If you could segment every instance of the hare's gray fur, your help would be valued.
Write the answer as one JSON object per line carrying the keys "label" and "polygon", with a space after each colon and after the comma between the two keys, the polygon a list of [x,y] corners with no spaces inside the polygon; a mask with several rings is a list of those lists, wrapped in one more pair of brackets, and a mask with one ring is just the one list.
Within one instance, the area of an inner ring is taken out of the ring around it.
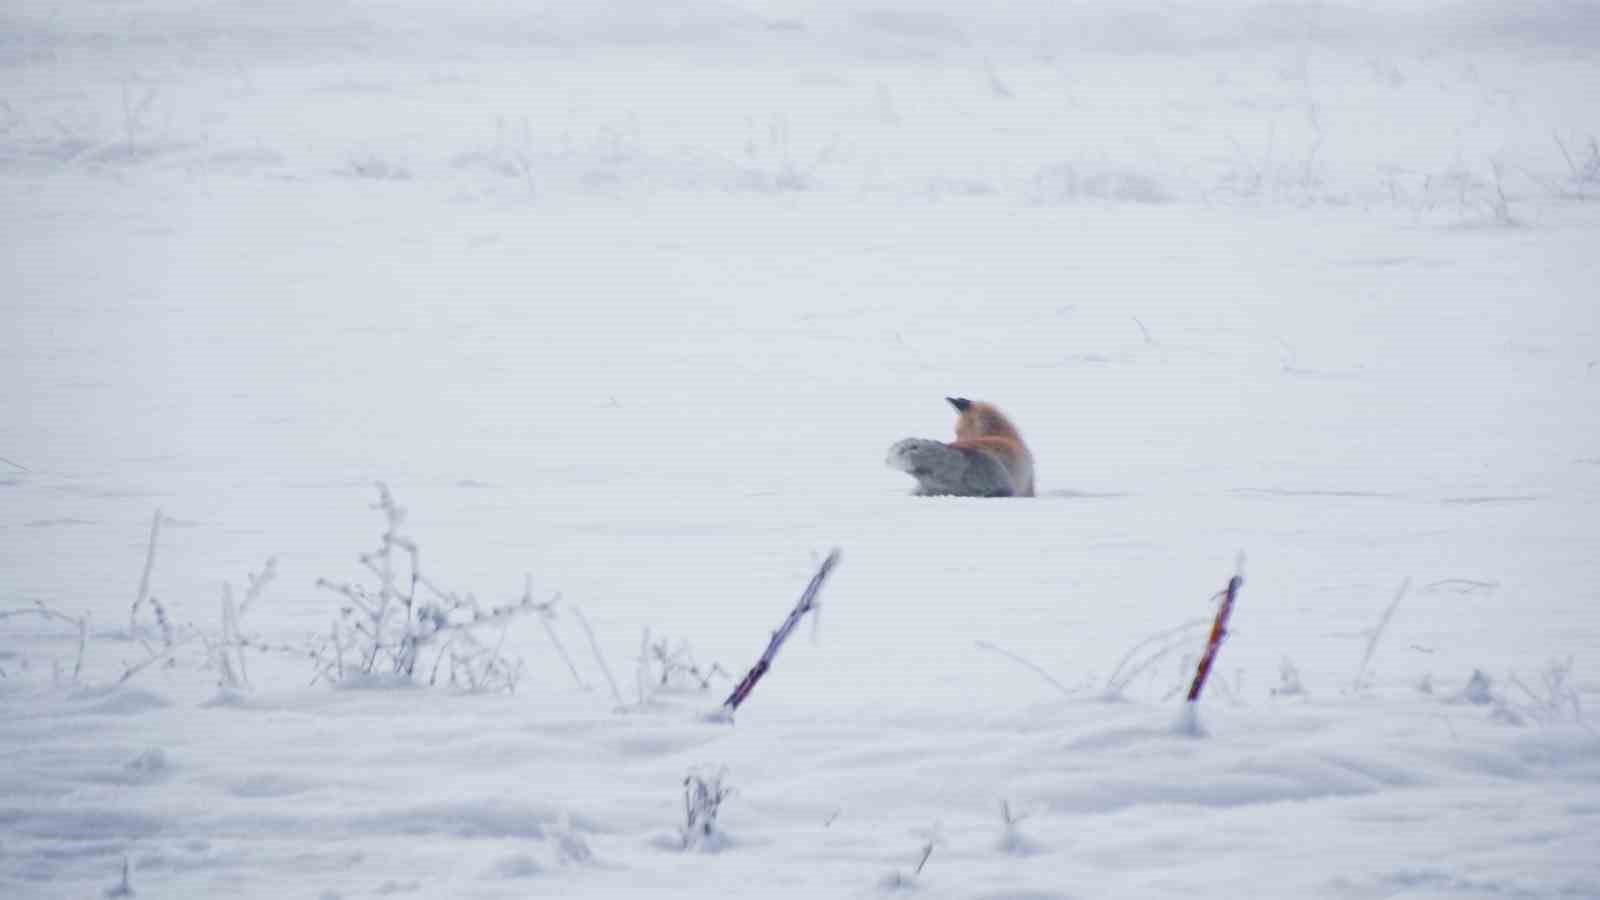
{"label": "hare's gray fur", "polygon": [[1014,494],[1012,480],[1004,465],[993,456],[979,449],[951,447],[938,441],[918,438],[908,438],[891,445],[886,462],[889,466],[912,475],[918,481],[917,494],[927,496],[946,495],[988,497],[1008,497]]}

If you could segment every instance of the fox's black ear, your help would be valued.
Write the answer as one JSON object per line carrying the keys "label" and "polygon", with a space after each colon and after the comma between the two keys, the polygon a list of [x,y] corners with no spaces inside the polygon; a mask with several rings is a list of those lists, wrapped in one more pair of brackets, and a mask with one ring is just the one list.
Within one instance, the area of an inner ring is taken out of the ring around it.
{"label": "fox's black ear", "polygon": [[965,398],[953,397],[947,397],[946,400],[959,412],[966,412],[971,406],[973,402]]}

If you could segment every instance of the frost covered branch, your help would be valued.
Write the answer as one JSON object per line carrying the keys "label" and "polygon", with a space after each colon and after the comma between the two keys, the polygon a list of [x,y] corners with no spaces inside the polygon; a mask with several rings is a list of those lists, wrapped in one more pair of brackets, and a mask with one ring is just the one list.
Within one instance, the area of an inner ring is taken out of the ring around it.
{"label": "frost covered branch", "polygon": [[[588,686],[583,680],[558,634],[550,622],[555,618],[554,607],[561,599],[561,594],[556,593],[548,603],[546,609],[541,610],[537,618],[555,650],[568,669],[578,687],[583,690],[588,690]],[[525,578],[525,593],[532,593],[532,576],[528,574]]]}
{"label": "frost covered branch", "polygon": [[46,620],[70,625],[77,631],[78,641],[72,675],[73,682],[77,682],[80,678],[87,640],[89,618],[87,614],[76,618],[56,610],[41,601],[35,601],[35,606],[9,610],[0,610],[0,620],[26,616],[37,616]]}
{"label": "frost covered branch", "polygon": [[164,607],[154,595],[147,598],[156,622],[161,642],[157,647],[141,640],[147,652],[147,657],[127,666],[118,680],[118,684],[125,683],[147,669],[158,664],[168,667],[175,665],[177,651],[198,637],[198,633],[192,630],[180,635],[173,626]]}
{"label": "frost covered branch", "polygon": [[1382,635],[1409,587],[1410,578],[1402,580],[1392,601],[1385,610],[1376,627],[1370,631],[1362,659],[1352,686],[1354,691],[1362,691],[1368,686],[1367,671]]}
{"label": "frost covered branch", "polygon": [[1505,700],[1507,706],[1515,705],[1518,711],[1542,725],[1554,724],[1567,721],[1586,727],[1579,689],[1572,681],[1573,659],[1569,657],[1550,661],[1540,673],[1540,682],[1537,688],[1530,686],[1513,673],[1508,680],[1528,699],[1525,703],[1515,704]]}
{"label": "frost covered branch", "polygon": [[649,669],[660,671],[658,675],[652,675],[658,688],[687,688],[707,690],[715,677],[729,674],[716,662],[706,667],[697,662],[688,641],[681,641],[673,648],[664,636],[660,641],[651,642],[647,645]]}
{"label": "frost covered branch", "polygon": [[626,705],[621,695],[614,677],[601,651],[593,631],[581,610],[574,607],[574,614],[585,632],[592,652],[610,687],[618,709],[622,709]]}
{"label": "frost covered branch", "polygon": [[635,671],[638,696],[637,708],[644,709],[656,694],[663,690],[708,690],[713,679],[719,675],[726,676],[727,672],[717,663],[704,668],[695,660],[692,649],[686,641],[680,641],[675,648],[668,639],[653,640],[650,631],[647,627],[643,633]]}
{"label": "frost covered branch", "polygon": [[219,669],[221,686],[227,690],[246,690],[250,688],[245,650],[249,648],[285,651],[295,656],[305,652],[296,648],[267,645],[246,636],[242,629],[244,617],[269,583],[276,577],[276,558],[269,558],[260,572],[247,574],[247,587],[243,602],[236,605],[231,584],[223,583],[221,606],[221,634],[218,643],[208,646],[213,663]]}
{"label": "frost covered branch", "polygon": [[1069,688],[1040,666],[1017,654],[986,641],[979,640],[974,642],[976,647],[989,651],[1011,660],[1037,674],[1056,688],[1065,696],[1075,696],[1081,689]]}
{"label": "frost covered branch", "polygon": [[911,873],[907,874],[898,870],[892,871],[880,881],[880,887],[890,891],[913,890],[917,888],[917,880],[930,858],[936,846],[942,843],[940,824],[936,824],[925,832],[926,838],[920,850],[917,862]]}
{"label": "frost covered branch", "polygon": [[1155,633],[1140,641],[1127,651],[1107,680],[1101,699],[1108,702],[1121,701],[1129,685],[1139,676],[1175,651],[1185,646],[1189,633],[1206,625],[1209,619],[1197,618]]}
{"label": "frost covered branch", "polygon": [[1576,184],[1585,184],[1600,183],[1600,141],[1591,135],[1587,146],[1588,156],[1581,161],[1576,159],[1558,133],[1552,134],[1569,168],[1570,180]]}
{"label": "frost covered branch", "polygon": [[124,855],[121,868],[120,879],[117,884],[105,890],[104,895],[110,898],[133,897],[136,893],[131,884],[130,875],[130,860],[128,856]]}
{"label": "frost covered branch", "polygon": [[138,588],[135,600],[130,610],[128,634],[130,638],[136,637],[138,613],[149,596],[150,581],[155,559],[160,527],[163,519],[162,511],[157,509],[153,516],[145,564]]}
{"label": "frost covered branch", "polygon": [[1015,810],[1008,800],[1002,800],[1000,807],[1000,814],[1002,822],[1002,834],[997,849],[1016,856],[1029,856],[1039,852],[1041,847],[1021,833],[1019,825],[1029,816]]}
{"label": "frost covered branch", "polygon": [[1498,582],[1456,578],[1448,578],[1429,583],[1422,588],[1423,593],[1431,593],[1446,590],[1461,594],[1467,594],[1479,591],[1492,591],[1499,587]]}

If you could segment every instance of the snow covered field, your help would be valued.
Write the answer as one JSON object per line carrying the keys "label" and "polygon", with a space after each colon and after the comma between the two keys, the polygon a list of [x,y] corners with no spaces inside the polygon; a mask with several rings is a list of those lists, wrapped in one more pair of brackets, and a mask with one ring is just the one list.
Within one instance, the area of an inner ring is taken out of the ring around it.
{"label": "snow covered field", "polygon": [[[78,631],[31,614],[0,621],[0,897],[80,897],[130,890],[145,897],[1524,897],[1600,897],[1600,679],[1600,6],[1590,2],[1361,4],[717,3],[598,5],[10,0],[0,18],[0,612],[44,606],[89,621],[78,675]],[[561,595],[549,624],[576,666],[576,681],[535,615],[481,635],[524,666],[514,693],[319,681],[305,656],[249,653],[250,690],[219,691],[222,594],[275,557],[277,577],[251,605],[241,632],[276,647],[315,649],[341,602],[315,582],[373,581],[356,560],[378,544],[377,480],[391,486],[433,579],[492,605]],[[1027,500],[920,499],[882,457],[897,438],[949,436],[948,394],[994,401],[1017,420],[1037,459],[1040,497]],[[1177,727],[1204,629],[1138,649],[1145,638],[1207,617],[1242,552],[1246,579],[1197,735]],[[707,721],[833,545],[844,557],[807,621],[732,725]],[[638,660],[644,634],[731,675],[642,691]],[[726,771],[716,839],[684,850],[684,779]],[[163,643],[150,603],[128,627],[156,510],[164,517],[148,582],[178,643],[171,660],[117,681]],[[576,613],[581,611],[620,686],[620,710]]]}

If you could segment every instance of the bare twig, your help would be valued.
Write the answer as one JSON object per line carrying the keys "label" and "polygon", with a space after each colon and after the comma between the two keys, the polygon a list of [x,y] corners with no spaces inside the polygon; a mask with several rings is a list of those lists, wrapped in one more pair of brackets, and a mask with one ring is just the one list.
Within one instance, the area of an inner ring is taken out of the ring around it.
{"label": "bare twig", "polygon": [[1580,163],[1572,154],[1558,133],[1552,134],[1569,168],[1570,180],[1576,184],[1583,185],[1600,180],[1600,141],[1591,136],[1587,148],[1589,152],[1588,158]]}
{"label": "bare twig", "polygon": [[41,601],[35,601],[35,606],[9,610],[0,610],[0,620],[16,617],[29,616],[37,616],[49,620],[56,621],[77,626],[80,620],[60,612],[48,606]]}
{"label": "bare twig", "polygon": [[450,662],[449,673],[451,686],[473,693],[481,693],[500,690],[513,694],[522,673],[522,661],[510,661],[501,653],[507,629],[503,628],[495,646],[491,648],[480,643],[470,631],[461,631],[452,634],[441,651],[441,658],[447,653]]}
{"label": "bare twig", "polygon": [[[1187,633],[1208,624],[1209,619],[1197,618],[1155,633],[1142,640],[1129,649],[1108,678],[1102,697],[1109,701],[1116,700],[1137,677],[1184,644]],[[1150,645],[1156,645],[1155,649],[1142,659],[1137,659]]]}
{"label": "bare twig", "polygon": [[221,624],[222,628],[221,645],[216,649],[223,687],[231,689],[247,688],[249,684],[244,653],[235,651],[242,639],[239,626],[240,613],[234,602],[232,586],[224,581],[221,604]]}
{"label": "bare twig", "polygon": [[1456,578],[1448,578],[1429,583],[1422,588],[1423,593],[1429,593],[1447,589],[1464,594],[1479,591],[1491,591],[1499,587],[1498,582]]}
{"label": "bare twig", "polygon": [[148,599],[158,626],[159,634],[164,648],[170,648],[174,640],[174,629],[164,607],[156,596],[152,595]]}
{"label": "bare twig", "polygon": [[160,526],[163,518],[162,510],[157,509],[152,518],[151,528],[145,564],[138,588],[136,598],[130,610],[128,634],[131,639],[137,634],[137,618],[139,610],[149,596],[150,581],[155,559]]}
{"label": "bare twig", "polygon": [[239,605],[238,612],[240,616],[244,615],[270,582],[275,578],[277,573],[275,557],[271,557],[266,562],[260,572],[247,575],[247,587],[243,602]]}
{"label": "bare twig", "polygon": [[[1539,674],[1544,690],[1542,694],[1527,684],[1513,672],[1508,681],[1525,695],[1529,702],[1525,705],[1519,705],[1519,711],[1539,723],[1546,725],[1565,720],[1570,709],[1571,722],[1592,731],[1584,720],[1579,691],[1571,683],[1573,660],[1570,656],[1566,660],[1554,659]],[[1509,698],[1504,702],[1509,706]]]}
{"label": "bare twig", "polygon": [[[548,609],[542,612],[537,618],[551,643],[566,666],[578,687],[583,690],[588,690],[589,686],[584,682],[559,635],[551,623],[554,618],[554,608],[561,598],[561,594],[556,594],[549,602]],[[531,575],[526,578],[525,596],[531,596]]]}
{"label": "bare twig", "polygon": [[143,660],[127,668],[118,680],[118,684],[125,683],[152,665],[171,662],[179,649],[187,644],[197,636],[192,632],[174,640],[170,643],[157,650]]}
{"label": "bare twig", "polygon": [[1367,669],[1374,655],[1380,639],[1389,622],[1408,589],[1411,580],[1407,577],[1400,584],[1393,599],[1384,612],[1377,625],[1370,633],[1353,685],[1354,690],[1359,691],[1365,689]]}
{"label": "bare twig", "polygon": [[73,681],[77,682],[80,677],[85,653],[89,620],[88,614],[78,617],[71,616],[54,609],[41,601],[35,601],[35,606],[9,610],[0,610],[0,620],[25,616],[37,616],[48,621],[54,621],[73,626],[78,634],[77,650],[73,668]]}
{"label": "bare twig", "polygon": [[1573,180],[1578,180],[1580,176],[1580,170],[1561,137],[1558,132],[1552,132],[1552,135],[1568,165]]}
{"label": "bare twig", "polygon": [[1189,704],[1194,704],[1198,701],[1221,645],[1227,633],[1227,623],[1239,589],[1243,581],[1242,575],[1236,573],[1230,580],[1224,593],[1206,647],[1196,671],[1195,677],[1186,699]]}
{"label": "bare twig", "polygon": [[635,680],[638,699],[638,708],[643,709],[653,694],[652,685],[653,676],[650,669],[650,652],[651,644],[649,626],[642,628],[639,654],[636,660]]}
{"label": "bare twig", "polygon": [[315,658],[317,652],[299,648],[262,644],[247,637],[243,631],[244,617],[276,575],[276,558],[268,558],[260,572],[247,574],[247,588],[243,602],[236,604],[231,584],[223,583],[221,605],[221,636],[219,644],[213,647],[208,643],[208,648],[220,671],[222,686],[229,689],[250,689],[246,649],[251,648],[288,653],[292,655],[310,655]]}
{"label": "bare twig", "polygon": [[[687,682],[703,690],[708,689],[714,677],[727,674],[718,663],[712,663],[709,668],[702,667],[695,659],[692,649],[686,641],[681,641],[674,650],[664,636],[661,640],[650,643],[648,649],[650,659],[661,666],[657,686],[663,688],[672,686],[675,682],[680,684]],[[648,664],[646,668],[650,677],[655,677],[654,672],[648,672]]]}
{"label": "bare twig", "polygon": [[1514,226],[1519,224],[1511,212],[1508,198],[1505,192],[1503,182],[1503,164],[1498,160],[1491,159],[1490,163],[1491,171],[1493,176],[1495,196],[1491,203],[1491,207],[1497,224],[1504,226]]}
{"label": "bare twig", "polygon": [[579,622],[586,635],[593,654],[609,685],[619,709],[626,706],[616,682],[598,644],[593,631],[580,608],[573,606],[573,613]]}
{"label": "bare twig", "polygon": [[769,669],[777,653],[792,631],[805,614],[814,608],[822,585],[840,558],[840,551],[836,548],[829,553],[780,628],[774,632],[767,647],[757,662],[724,702],[723,711],[730,716],[743,703],[755,686]]}
{"label": "bare twig", "polygon": [[80,679],[85,652],[88,632],[89,617],[87,613],[78,621],[78,641],[76,655],[73,670],[73,679],[75,683]]}
{"label": "bare twig", "polygon": [[115,885],[105,890],[105,896],[113,898],[128,897],[134,896],[135,892],[131,885],[130,876],[130,862],[129,857],[125,855],[122,862],[120,881]]}
{"label": "bare twig", "polygon": [[1077,695],[1078,691],[1067,687],[1039,665],[1017,654],[986,641],[980,640],[974,642],[977,647],[997,654],[1013,661],[1037,674],[1048,682],[1064,695],[1069,697]]}

